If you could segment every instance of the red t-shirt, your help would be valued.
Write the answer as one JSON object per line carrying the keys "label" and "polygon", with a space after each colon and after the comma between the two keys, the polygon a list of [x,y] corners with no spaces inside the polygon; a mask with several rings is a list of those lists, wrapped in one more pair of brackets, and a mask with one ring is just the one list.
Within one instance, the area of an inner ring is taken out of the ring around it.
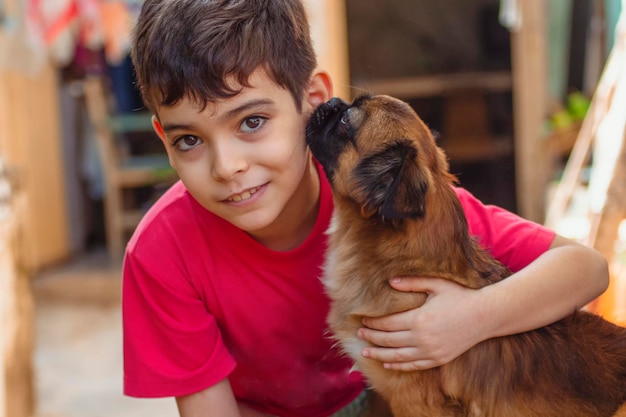
{"label": "red t-shirt", "polygon": [[[180,396],[200,391],[228,377],[237,399],[263,412],[286,417],[328,416],[353,400],[365,386],[359,373],[350,373],[351,362],[334,348],[325,321],[329,305],[320,278],[327,238],[325,234],[333,208],[330,186],[318,166],[322,180],[319,214],[313,230],[305,242],[296,249],[286,252],[275,252],[261,245],[244,232],[206,210],[195,201],[180,182],[167,191],[145,216],[128,245],[123,271],[124,393],[129,396],[148,397]],[[465,190],[457,189],[470,225],[470,232],[478,238],[480,243],[514,271],[524,267],[547,249],[555,235],[551,231],[493,206],[484,206]]]}

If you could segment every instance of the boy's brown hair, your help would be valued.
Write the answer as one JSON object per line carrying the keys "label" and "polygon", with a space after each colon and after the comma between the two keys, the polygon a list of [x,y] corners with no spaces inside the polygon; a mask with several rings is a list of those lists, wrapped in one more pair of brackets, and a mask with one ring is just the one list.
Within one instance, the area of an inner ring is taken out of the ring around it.
{"label": "boy's brown hair", "polygon": [[310,77],[316,65],[316,59],[310,36],[306,13],[300,0],[145,0],[134,33],[131,54],[136,73],[138,85],[145,105],[153,112],[161,105],[172,105],[186,96],[204,106],[210,102],[236,95],[241,89],[232,87],[232,80],[244,87],[249,86],[248,78],[258,68],[263,68],[271,79],[290,92],[300,111],[302,97]]}

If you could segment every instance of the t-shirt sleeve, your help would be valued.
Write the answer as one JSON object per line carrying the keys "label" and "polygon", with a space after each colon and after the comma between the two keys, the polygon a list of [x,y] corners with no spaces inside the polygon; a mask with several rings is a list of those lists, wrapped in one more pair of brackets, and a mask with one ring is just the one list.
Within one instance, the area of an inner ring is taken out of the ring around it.
{"label": "t-shirt sleeve", "polygon": [[200,296],[186,277],[182,266],[177,267],[170,257],[153,254],[128,252],[124,261],[122,298],[124,361],[124,394],[136,397],[161,397],[186,395],[206,389],[228,376],[235,367],[235,362],[223,343],[219,328],[214,317],[208,311]]}
{"label": "t-shirt sleeve", "polygon": [[484,249],[514,272],[521,270],[542,254],[548,250],[555,236],[553,231],[541,225],[522,218],[502,208],[492,205],[485,205],[469,192],[462,188],[454,188],[460,200],[467,218],[470,233]]}

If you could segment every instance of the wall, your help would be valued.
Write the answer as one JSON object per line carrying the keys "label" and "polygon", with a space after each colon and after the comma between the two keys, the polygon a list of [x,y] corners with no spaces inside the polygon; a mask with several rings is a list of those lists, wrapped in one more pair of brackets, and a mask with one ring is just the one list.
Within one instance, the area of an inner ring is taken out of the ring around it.
{"label": "wall", "polygon": [[[493,65],[493,58],[486,60],[482,37],[484,32],[497,24],[497,13],[500,0],[473,0],[469,1],[447,0],[388,0],[384,2],[377,0],[346,0],[349,31],[350,57],[350,66],[353,79],[358,82],[362,79],[398,77],[457,72],[468,72],[484,69],[488,65]],[[484,21],[487,8],[496,13],[489,26]]]}

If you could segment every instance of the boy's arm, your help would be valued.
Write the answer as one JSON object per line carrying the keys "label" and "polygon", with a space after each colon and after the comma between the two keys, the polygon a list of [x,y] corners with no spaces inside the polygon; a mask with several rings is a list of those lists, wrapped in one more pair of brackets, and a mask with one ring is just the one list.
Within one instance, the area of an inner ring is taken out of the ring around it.
{"label": "boy's arm", "polygon": [[227,378],[223,380],[212,386],[200,392],[184,396],[176,397],[177,405],[180,417],[207,417],[211,416],[228,417],[270,417],[241,404],[237,403]]}
{"label": "boy's arm", "polygon": [[426,369],[447,363],[478,343],[490,338],[524,332],[544,326],[563,318],[584,306],[602,293],[608,287],[608,268],[606,260],[597,251],[557,235],[549,249],[526,267],[504,280],[478,290],[468,289],[446,280],[431,278],[404,278],[400,280],[392,280],[391,285],[401,291],[425,292],[429,294],[427,301],[421,308],[380,318],[368,318],[364,320],[365,327],[359,330],[359,336],[379,347],[364,348],[363,355],[384,362],[388,368],[402,370]]}

